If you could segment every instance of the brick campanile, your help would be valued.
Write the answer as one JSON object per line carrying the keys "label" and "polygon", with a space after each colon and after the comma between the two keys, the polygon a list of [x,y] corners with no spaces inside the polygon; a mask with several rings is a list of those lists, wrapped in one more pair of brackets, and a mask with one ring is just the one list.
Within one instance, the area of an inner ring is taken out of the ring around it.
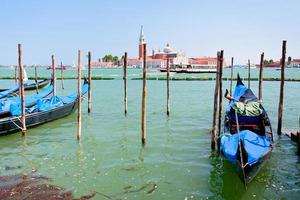
{"label": "brick campanile", "polygon": [[147,43],[145,41],[145,39],[143,31],[143,26],[141,26],[140,36],[139,41],[139,59],[142,59],[143,57],[144,52],[144,48],[143,44]]}

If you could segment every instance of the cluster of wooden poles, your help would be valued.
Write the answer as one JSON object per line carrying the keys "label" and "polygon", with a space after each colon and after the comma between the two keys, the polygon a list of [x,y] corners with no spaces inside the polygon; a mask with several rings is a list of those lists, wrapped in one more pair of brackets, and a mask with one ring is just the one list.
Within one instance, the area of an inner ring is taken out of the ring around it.
{"label": "cluster of wooden poles", "polygon": [[[142,110],[141,129],[141,140],[143,145],[146,144],[146,104],[147,88],[146,83],[147,85],[147,55],[146,44],[143,44],[143,74],[142,81],[143,79],[142,94]],[[125,116],[127,113],[128,106],[127,103],[127,56],[127,52],[125,52],[124,57],[124,74],[123,78],[124,82],[124,96]],[[170,111],[170,96],[169,81],[170,73],[169,58],[167,58],[167,104],[166,113],[169,117]]]}
{"label": "cluster of wooden poles", "polygon": [[[18,44],[18,56],[19,78],[19,83],[20,87],[19,88],[20,92],[19,93],[21,100],[21,109],[22,107],[21,122],[22,136],[26,136],[26,123],[25,102],[24,81],[24,69],[22,61],[22,49],[21,44]],[[77,130],[77,139],[80,140],[81,136],[81,116],[82,108],[81,103],[82,99],[82,95],[81,86],[82,88],[81,79],[81,50],[78,50],[78,83],[77,87],[78,95],[78,101]],[[88,113],[92,112],[91,111],[91,57],[91,52],[88,52]],[[53,92],[53,96],[56,96],[56,68],[55,59],[54,55],[51,56],[52,66],[52,76]],[[61,73],[62,89],[64,89],[63,74],[63,65],[61,61]],[[35,81],[37,85],[37,71],[35,67]],[[16,77],[16,73],[15,73],[15,78]],[[17,82],[17,78],[16,79],[16,83]]]}
{"label": "cluster of wooden poles", "polygon": [[[223,93],[222,81],[224,58],[224,51],[222,50],[217,53],[217,67],[216,80],[214,93],[213,124],[211,134],[211,149],[215,150],[216,143],[219,151],[220,145],[219,137],[221,132],[222,120],[222,113],[223,103],[222,105]],[[147,67],[146,44],[143,44],[143,75],[142,98],[142,108],[141,131],[141,138],[142,144],[146,144],[146,112],[147,80]],[[282,120],[284,84],[284,74],[286,51],[286,41],[283,41],[282,49],[281,70],[281,77],[280,92],[278,114],[278,125],[277,132],[280,136],[282,127]],[[21,119],[22,123],[22,133],[24,137],[26,133],[24,91],[24,84],[23,82],[24,76],[22,60],[22,51],[20,43],[18,46],[20,82],[20,93],[22,105],[22,115]],[[81,51],[78,49],[78,113],[77,120],[78,124],[77,131],[77,139],[80,140],[81,136],[81,60]],[[127,85],[127,52],[124,53],[124,78],[123,76],[124,83],[124,112],[126,116],[128,110]],[[88,80],[89,85],[88,90],[88,113],[91,113],[91,52],[88,52]],[[260,63],[258,97],[261,102],[262,99],[262,91],[263,69],[264,52],[261,54]],[[167,58],[167,104],[166,113],[169,117],[170,111],[170,92],[169,85],[170,73],[169,58]],[[56,67],[55,62],[54,55],[52,55],[52,74],[54,91],[53,89],[53,96],[56,96],[56,75],[55,71]],[[233,64],[233,57],[231,60],[231,71],[230,94],[232,96]],[[250,60],[248,60],[248,88],[250,88]],[[63,76],[63,65],[61,61],[61,71],[62,89],[64,89]],[[35,75],[37,78],[36,71],[35,71]]]}
{"label": "cluster of wooden poles", "polygon": [[[217,67],[216,80],[214,94],[213,120],[213,123],[211,133],[211,149],[214,150],[216,149],[216,143],[218,151],[220,150],[220,138],[222,123],[222,113],[223,103],[222,105],[223,94],[222,81],[223,69],[224,51],[222,50],[217,53]],[[286,41],[283,41],[282,46],[281,70],[280,93],[279,99],[278,114],[278,121],[277,134],[280,135],[282,134],[282,118],[283,106],[284,84],[284,74],[286,55]],[[264,57],[264,53],[262,53],[260,59],[259,79],[258,92],[258,100],[262,102],[262,87],[263,73]],[[232,95],[233,66],[233,62],[234,58],[232,56],[231,61],[231,74],[230,91],[230,95]],[[252,87],[251,86],[250,81],[250,60],[248,60],[248,88]]]}
{"label": "cluster of wooden poles", "polygon": [[[211,134],[211,149],[215,150],[216,143],[219,151],[220,148],[220,142],[219,137],[221,132],[222,120],[222,112],[223,104],[222,106],[223,92],[222,83],[224,52],[223,50],[217,53],[217,66],[216,81],[214,95],[213,121],[213,123]],[[142,44],[144,45],[143,60],[143,71],[142,102],[141,138],[142,144],[146,144],[146,98],[147,92],[146,81],[147,75],[146,44]],[[284,82],[284,73],[286,54],[286,41],[283,41],[282,49],[281,70],[281,75],[280,92],[278,112],[278,126],[277,131],[278,135],[281,135],[282,129],[282,120],[283,104]],[[127,52],[125,52],[124,57],[124,78],[123,76],[124,83],[124,94],[125,116],[127,113],[128,106],[127,103]],[[258,93],[258,98],[261,102],[262,98],[262,85],[263,75],[264,55],[262,52],[260,60],[259,80]],[[167,79],[166,77],[167,85],[167,107],[166,112],[169,117],[170,111],[170,98],[169,81],[170,73],[169,60],[167,57]],[[230,95],[232,95],[232,91],[233,69],[233,62],[234,58],[232,56],[231,61],[231,74],[230,91]],[[250,88],[250,81],[251,77],[250,72],[250,60],[248,60],[248,88]]]}

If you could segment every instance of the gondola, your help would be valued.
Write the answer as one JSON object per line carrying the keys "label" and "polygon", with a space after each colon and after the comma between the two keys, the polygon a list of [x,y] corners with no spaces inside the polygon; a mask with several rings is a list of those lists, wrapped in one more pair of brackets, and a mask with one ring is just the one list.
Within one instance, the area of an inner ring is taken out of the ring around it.
{"label": "gondola", "polygon": [[250,183],[259,171],[265,161],[269,156],[273,148],[273,134],[271,124],[267,113],[260,102],[251,90],[252,89],[246,87],[238,75],[237,82],[234,93],[225,112],[224,127],[222,135],[220,137],[220,148],[222,153],[225,157],[228,160],[235,166],[245,186]]}
{"label": "gondola", "polygon": [[[24,90],[35,90],[37,87],[36,88],[36,83],[34,82],[28,83],[30,82],[26,82],[25,84],[24,82]],[[45,87],[46,85],[50,83],[51,79],[43,79],[45,80],[41,80],[37,82],[38,87],[38,89]],[[20,87],[16,86],[13,88],[11,88],[15,90],[9,94],[13,93],[17,93],[18,92],[18,88]],[[8,90],[12,90],[10,89],[0,89],[0,91],[1,93]],[[1,94],[0,97],[1,99]]]}
{"label": "gondola", "polygon": [[[7,117],[13,115],[13,111],[14,105],[18,104],[20,102],[20,98],[18,97],[10,97],[4,100],[0,100],[0,118]],[[32,94],[31,96],[27,97],[25,97],[25,106],[28,108],[33,106],[36,105],[37,101],[40,99],[48,97],[53,91],[53,85],[51,84],[49,84],[49,86],[38,93]]]}
{"label": "gondola", "polygon": [[0,100],[3,99],[4,99],[11,96],[16,93],[18,92],[19,88],[19,86],[15,86],[11,88],[3,91],[1,92],[0,93]]}
{"label": "gondola", "polygon": [[[36,105],[26,110],[26,127],[29,128],[35,126],[64,117],[72,113],[77,109],[78,98],[78,94],[76,91],[74,94],[67,96],[53,96],[50,98],[39,100]],[[20,115],[16,115],[18,116],[13,116],[0,119],[0,135],[20,131],[21,124],[20,119]],[[85,80],[82,86],[82,95],[87,94],[88,86],[88,82]],[[21,106],[19,106],[19,110],[21,110]]]}
{"label": "gondola", "polygon": [[[50,83],[51,79],[45,79],[43,80],[37,81],[37,83],[33,82],[34,83],[28,83],[26,84],[25,82],[24,86],[24,90],[34,90],[38,87],[38,89],[45,87],[46,85]],[[37,87],[36,86],[37,84]]]}

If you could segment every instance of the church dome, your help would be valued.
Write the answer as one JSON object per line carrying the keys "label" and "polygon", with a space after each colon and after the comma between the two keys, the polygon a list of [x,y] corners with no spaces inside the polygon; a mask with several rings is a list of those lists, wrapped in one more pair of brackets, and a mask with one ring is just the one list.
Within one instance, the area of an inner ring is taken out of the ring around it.
{"label": "church dome", "polygon": [[173,51],[169,44],[167,44],[165,48],[164,47],[163,52],[167,54],[173,52]]}

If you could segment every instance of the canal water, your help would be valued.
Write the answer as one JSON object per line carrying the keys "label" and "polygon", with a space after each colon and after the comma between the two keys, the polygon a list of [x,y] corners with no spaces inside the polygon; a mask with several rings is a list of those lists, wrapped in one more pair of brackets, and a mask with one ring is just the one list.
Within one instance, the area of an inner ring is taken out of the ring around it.
{"label": "canal water", "polygon": [[[214,199],[297,199],[300,195],[300,161],[296,154],[297,147],[285,136],[278,137],[275,133],[275,146],[270,158],[257,176],[248,186],[247,191],[233,168],[222,156],[211,155],[210,144],[210,131],[212,124],[214,81],[170,81],[171,106],[170,117],[166,116],[166,81],[151,80],[147,81],[147,142],[145,146],[141,146],[141,106],[142,80],[128,80],[128,115],[124,116],[122,69],[100,70],[93,70],[93,74],[104,77],[112,77],[116,80],[96,80],[92,82],[92,112],[87,114],[87,100],[83,100],[82,131],[82,140],[78,143],[76,139],[76,113],[69,116],[28,130],[26,139],[22,140],[21,132],[0,137],[0,172],[1,176],[24,173],[28,174],[32,172],[51,178],[51,183],[65,188],[74,192],[75,198],[96,191],[95,199]],[[300,82],[285,82],[283,126],[290,128],[299,128],[300,106]],[[279,88],[279,81],[265,81],[263,85],[263,104],[269,115],[276,134]],[[61,90],[60,81],[57,81],[58,94],[69,94],[76,90],[77,80],[65,80],[65,91]],[[300,70],[294,69],[286,69],[286,76],[290,78],[300,78]],[[270,69],[265,71],[265,77],[280,77],[280,71]],[[141,69],[129,69],[129,78],[141,77]],[[13,76],[14,72],[11,68],[0,69],[1,77]],[[0,80],[1,88],[14,86],[13,80]],[[214,77],[214,74],[188,75],[173,75],[171,76]],[[235,73],[239,72],[243,77],[247,78],[247,70],[242,68],[236,68]],[[65,76],[76,77],[76,70],[66,70]],[[148,76],[165,76],[152,68]],[[251,86],[257,95],[258,81],[252,81]],[[50,71],[45,69],[38,72],[42,76],[49,76]],[[258,69],[252,69],[253,77],[258,77]],[[29,69],[27,74],[32,77],[35,70]],[[225,69],[224,76],[229,77],[230,69]],[[229,81],[224,81],[224,88],[229,88]]]}

